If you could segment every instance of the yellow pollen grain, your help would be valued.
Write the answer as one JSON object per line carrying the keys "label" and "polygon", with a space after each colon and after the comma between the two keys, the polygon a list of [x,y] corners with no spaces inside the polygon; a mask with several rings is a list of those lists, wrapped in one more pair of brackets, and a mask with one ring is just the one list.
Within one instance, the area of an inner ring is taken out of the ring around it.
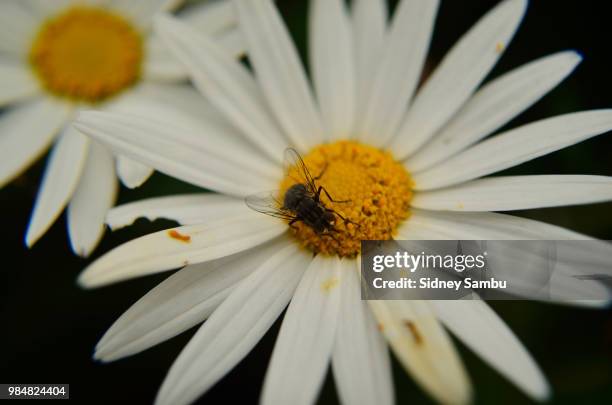
{"label": "yellow pollen grain", "polygon": [[30,64],[46,90],[57,96],[88,103],[95,103],[111,97],[137,82],[140,76],[143,56],[143,48],[141,36],[135,28],[124,18],[101,8],[79,6],[71,8],[48,20],[41,26],[32,44],[29,55]]}
{"label": "yellow pollen grain", "polygon": [[[319,145],[302,158],[313,177],[323,174],[316,182],[317,186],[323,186],[334,200],[347,202],[331,202],[324,193],[320,193],[322,204],[350,221],[345,223],[338,215],[335,220],[333,236],[318,234],[309,226],[301,222],[296,222],[292,231],[304,247],[316,253],[346,257],[356,256],[360,252],[362,240],[388,240],[393,237],[400,223],[409,217],[410,202],[413,194],[409,174],[401,164],[395,161],[390,153],[373,147],[350,141],[341,141],[330,144]],[[285,193],[300,177],[298,168],[290,167],[280,186],[280,201],[282,201]]]}

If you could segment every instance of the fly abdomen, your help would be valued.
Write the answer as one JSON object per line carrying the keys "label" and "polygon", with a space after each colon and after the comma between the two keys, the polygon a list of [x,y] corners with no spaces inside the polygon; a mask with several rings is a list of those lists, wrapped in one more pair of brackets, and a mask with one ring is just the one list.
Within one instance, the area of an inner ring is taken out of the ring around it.
{"label": "fly abdomen", "polygon": [[309,199],[308,191],[304,185],[298,183],[289,188],[286,192],[284,197],[283,204],[284,208],[293,211],[297,212],[299,209],[299,204],[306,199]]}
{"label": "fly abdomen", "polygon": [[305,198],[300,200],[296,208],[296,214],[305,222],[309,224],[316,223],[317,219],[321,217],[321,213],[323,210],[315,200],[311,198]]}

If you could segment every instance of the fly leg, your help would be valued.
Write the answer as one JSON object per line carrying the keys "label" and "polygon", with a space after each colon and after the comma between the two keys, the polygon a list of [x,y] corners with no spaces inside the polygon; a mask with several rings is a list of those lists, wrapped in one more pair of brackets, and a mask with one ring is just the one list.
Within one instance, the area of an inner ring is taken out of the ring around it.
{"label": "fly leg", "polygon": [[300,230],[299,229],[295,224],[297,222],[302,221],[302,219],[298,217],[295,218],[294,218],[289,222],[289,226],[296,231]]}
{"label": "fly leg", "polygon": [[334,214],[340,218],[346,223],[344,224],[348,223],[352,224],[358,227],[360,226],[359,224],[343,216],[334,210],[333,209],[325,208],[326,211]]}
{"label": "fly leg", "polygon": [[325,165],[317,177],[316,177],[312,180],[318,180],[323,176],[326,171],[328,167],[328,163],[326,161]]}
{"label": "fly leg", "polygon": [[[320,195],[322,191],[324,192],[327,197],[331,202],[338,203],[347,203],[351,201],[349,200],[334,200],[328,192],[323,186],[319,186],[315,195],[315,201],[318,202],[320,201]],[[314,180],[318,180],[323,176],[326,171],[328,167],[328,163],[326,161],[325,165],[321,171],[318,176],[312,179]]]}
{"label": "fly leg", "polygon": [[331,238],[336,242],[339,244],[340,242],[332,232],[338,232],[338,231],[334,229],[330,229],[330,230],[325,231],[327,232],[320,233],[321,238],[322,237],[326,236]]}
{"label": "fly leg", "polygon": [[327,197],[331,202],[336,203],[348,203],[352,200],[334,200],[328,192],[323,186],[319,186],[318,190],[317,191],[315,200],[318,202],[319,202],[321,192],[324,192]]}

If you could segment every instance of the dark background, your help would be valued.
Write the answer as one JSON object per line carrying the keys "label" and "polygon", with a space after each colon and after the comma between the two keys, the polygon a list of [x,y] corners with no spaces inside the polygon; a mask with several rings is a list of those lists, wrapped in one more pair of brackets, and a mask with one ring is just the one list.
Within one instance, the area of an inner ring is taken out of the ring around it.
{"label": "dark background", "polygon": [[[91,291],[80,290],[75,283],[76,276],[90,261],[73,257],[68,244],[63,216],[30,252],[24,247],[23,238],[44,164],[43,160],[0,192],[2,215],[0,282],[0,383],[71,383],[71,400],[90,403],[107,403],[120,399],[138,403],[151,403],[168,368],[192,334],[193,330],[134,357],[103,366],[91,360],[93,346],[115,319],[136,300],[166,276],[159,275]],[[584,61],[570,78],[531,109],[512,122],[509,126],[571,111],[612,106],[612,62],[610,58],[612,33],[606,1],[564,0],[532,0],[522,27],[490,77],[496,76],[533,59],[561,50],[576,49],[584,56]],[[584,403],[595,404],[612,404],[612,319],[610,311],[585,310],[528,302],[493,302],[492,304],[533,354],[550,380],[554,391],[552,402],[556,404]],[[508,171],[503,174],[526,174],[547,173],[612,175],[612,134],[594,139]],[[279,326],[278,321],[250,355],[202,398],[209,403],[256,402]],[[433,67],[459,36],[498,1],[492,0],[442,0],[428,64]],[[517,214],[557,224],[604,239],[612,239],[612,203],[594,205],[526,211]],[[526,397],[459,344],[464,359],[475,386],[476,402],[480,404],[530,402]],[[194,188],[157,174],[141,190],[121,192],[120,202],[176,192],[190,192]],[[304,56],[307,1],[278,0],[279,6]],[[136,236],[170,226],[169,222],[138,221],[136,226],[107,235],[94,256]],[[398,403],[432,403],[395,362],[395,381]],[[320,399],[320,403],[338,403],[332,379],[328,377]]]}

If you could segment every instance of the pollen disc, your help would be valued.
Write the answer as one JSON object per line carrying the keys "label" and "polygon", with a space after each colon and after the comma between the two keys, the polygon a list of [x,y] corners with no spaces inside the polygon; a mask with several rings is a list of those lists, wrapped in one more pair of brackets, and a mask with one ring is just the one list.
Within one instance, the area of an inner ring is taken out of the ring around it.
{"label": "pollen disc", "polygon": [[[307,248],[316,253],[344,257],[357,255],[360,251],[361,240],[387,240],[392,238],[400,223],[408,218],[412,193],[410,176],[402,164],[395,161],[390,153],[359,143],[348,141],[340,141],[335,143],[320,145],[303,157],[305,164],[313,177],[323,176],[316,180],[317,186],[323,186],[333,200],[347,202],[333,202],[322,192],[321,200],[325,207],[331,209],[349,221],[344,221],[338,215],[335,222],[333,235],[318,234],[310,227],[302,222],[295,222],[293,231],[297,239]],[[282,202],[285,192],[300,179],[299,167],[290,167],[281,183],[279,200]]]}
{"label": "pollen disc", "polygon": [[45,89],[54,95],[88,103],[98,102],[116,94],[133,84],[139,79],[143,54],[142,40],[138,31],[124,18],[102,8],[80,6],[71,8],[48,20],[41,26],[31,46],[29,60],[32,67]]}

